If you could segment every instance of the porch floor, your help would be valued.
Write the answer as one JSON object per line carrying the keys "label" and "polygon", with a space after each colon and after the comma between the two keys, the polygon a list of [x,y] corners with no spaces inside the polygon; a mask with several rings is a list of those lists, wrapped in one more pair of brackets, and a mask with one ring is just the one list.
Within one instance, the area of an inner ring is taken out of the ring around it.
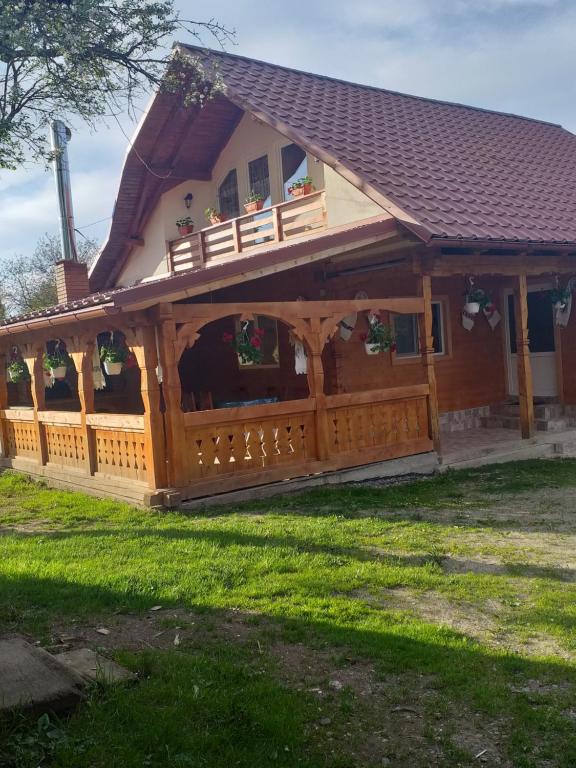
{"label": "porch floor", "polygon": [[460,431],[441,433],[439,457],[441,471],[450,468],[462,468],[478,466],[485,464],[551,456],[576,456],[576,428],[558,432],[537,432],[533,438],[524,440],[516,430],[501,428],[475,428]]}

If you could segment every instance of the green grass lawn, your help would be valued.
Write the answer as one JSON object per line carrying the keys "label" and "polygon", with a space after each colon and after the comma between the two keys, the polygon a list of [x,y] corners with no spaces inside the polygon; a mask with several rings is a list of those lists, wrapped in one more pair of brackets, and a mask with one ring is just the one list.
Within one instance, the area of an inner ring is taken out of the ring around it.
{"label": "green grass lawn", "polygon": [[67,719],[34,720],[18,715],[0,725],[0,767],[119,768],[202,766],[290,766],[340,768],[359,766],[512,766],[520,768],[573,768],[576,764],[576,584],[576,460],[541,460],[452,473],[419,482],[385,488],[351,487],[329,489],[192,515],[154,512],[41,487],[13,473],[0,476],[0,631],[22,633],[51,647],[67,635],[75,647],[100,647],[140,675],[132,687],[95,687],[85,704]]}

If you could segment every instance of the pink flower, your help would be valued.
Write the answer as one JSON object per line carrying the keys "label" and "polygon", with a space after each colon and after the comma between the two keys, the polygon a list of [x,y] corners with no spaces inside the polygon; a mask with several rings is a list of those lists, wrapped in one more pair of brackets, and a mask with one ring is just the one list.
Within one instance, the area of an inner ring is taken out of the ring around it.
{"label": "pink flower", "polygon": [[229,343],[233,341],[233,335],[228,332],[224,332],[222,338],[222,339],[225,343]]}
{"label": "pink flower", "polygon": [[390,348],[392,352],[396,352],[397,346],[395,342],[393,342],[390,347]]}
{"label": "pink flower", "polygon": [[360,337],[361,341],[366,342],[368,338],[368,334],[366,333],[362,333]]}
{"label": "pink flower", "polygon": [[251,345],[256,348],[260,348],[261,346],[261,338],[258,336],[253,336],[250,340]]}

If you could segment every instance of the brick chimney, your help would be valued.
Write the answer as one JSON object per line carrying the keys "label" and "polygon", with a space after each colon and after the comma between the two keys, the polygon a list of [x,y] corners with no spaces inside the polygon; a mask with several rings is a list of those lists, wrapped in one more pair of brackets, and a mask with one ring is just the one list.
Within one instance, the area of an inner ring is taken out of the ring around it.
{"label": "brick chimney", "polygon": [[61,260],[55,264],[57,299],[59,304],[65,304],[75,300],[84,298],[90,295],[87,266],[86,264],[70,260]]}

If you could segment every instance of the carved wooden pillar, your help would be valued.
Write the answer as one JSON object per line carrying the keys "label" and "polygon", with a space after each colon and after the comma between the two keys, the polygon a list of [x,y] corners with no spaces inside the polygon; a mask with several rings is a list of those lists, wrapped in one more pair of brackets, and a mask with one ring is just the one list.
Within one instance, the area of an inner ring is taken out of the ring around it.
{"label": "carved wooden pillar", "polygon": [[515,291],[515,307],[518,377],[518,387],[520,410],[520,418],[521,434],[523,438],[531,438],[534,433],[534,412],[532,374],[531,367],[528,328],[527,279],[525,274],[520,274],[518,278],[518,285]]}
{"label": "carved wooden pillar", "polygon": [[162,390],[164,395],[166,439],[167,473],[168,485],[175,488],[184,487],[186,483],[185,459],[186,449],[185,430],[181,405],[182,392],[178,367],[177,340],[176,325],[172,317],[172,305],[164,304],[159,307],[160,324],[159,345],[160,359],[163,375],[163,381]]}
{"label": "carved wooden pillar", "polygon": [[83,337],[74,337],[68,349],[76,369],[78,378],[78,392],[81,410],[81,427],[85,448],[85,467],[88,474],[93,475],[97,468],[96,445],[92,429],[87,423],[86,415],[95,412],[94,401],[93,357],[95,345],[95,339],[91,338],[87,339]]}
{"label": "carved wooden pillar", "polygon": [[421,274],[421,293],[424,300],[424,312],[421,323],[421,335],[422,357],[429,389],[428,402],[428,417],[429,435],[433,443],[435,450],[439,450],[440,446],[439,412],[437,386],[434,362],[434,349],[432,319],[432,298],[431,279],[430,275]]}
{"label": "carved wooden pillar", "polygon": [[7,367],[9,356],[7,350],[0,350],[0,439],[1,443],[0,454],[3,458],[8,458],[7,424],[4,415],[4,410],[8,408],[7,372]]}
{"label": "carved wooden pillar", "polygon": [[44,466],[47,462],[48,454],[44,425],[39,421],[38,413],[45,410],[45,396],[44,363],[45,343],[36,341],[32,343],[24,344],[22,351],[23,358],[28,368],[31,378],[31,393],[33,404],[33,421],[37,439],[38,451],[38,463]]}
{"label": "carved wooden pillar", "polygon": [[136,345],[132,348],[140,369],[141,377],[141,393],[144,409],[145,451],[146,459],[148,484],[151,489],[158,489],[166,487],[167,483],[166,450],[164,426],[161,409],[160,387],[156,371],[158,364],[155,329],[152,325],[136,329],[135,333],[137,341]]}
{"label": "carved wooden pillar", "polygon": [[323,340],[321,334],[321,323],[320,318],[311,318],[311,331],[305,336],[308,343],[308,365],[307,374],[310,396],[315,398],[315,417],[317,457],[320,461],[328,459],[330,452],[330,438],[328,424],[328,417],[326,405],[326,397],[324,391],[324,371],[322,362]]}

